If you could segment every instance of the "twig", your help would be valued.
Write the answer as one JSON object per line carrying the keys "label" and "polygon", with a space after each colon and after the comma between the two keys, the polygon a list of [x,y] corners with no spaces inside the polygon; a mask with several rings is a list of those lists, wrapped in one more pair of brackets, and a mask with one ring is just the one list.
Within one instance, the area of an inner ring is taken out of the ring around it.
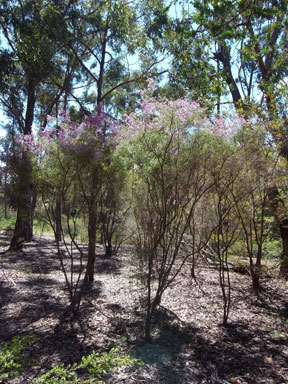
{"label": "twig", "polygon": [[1,269],[3,274],[10,285],[11,286],[15,286],[17,285],[14,280],[10,277],[7,277],[7,276],[4,270],[4,266],[2,264]]}

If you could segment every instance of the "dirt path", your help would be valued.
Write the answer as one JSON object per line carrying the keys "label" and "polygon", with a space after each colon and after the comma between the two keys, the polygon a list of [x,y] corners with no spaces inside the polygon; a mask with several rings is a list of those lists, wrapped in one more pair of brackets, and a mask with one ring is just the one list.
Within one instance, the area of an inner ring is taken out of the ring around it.
{"label": "dirt path", "polygon": [[0,238],[2,249],[0,256],[0,342],[9,341],[14,335],[36,334],[39,340],[33,351],[34,365],[19,378],[9,382],[14,383],[29,383],[33,378],[60,362],[71,363],[95,349],[101,353],[117,345],[124,351],[142,359],[146,365],[135,370],[122,371],[110,378],[109,383],[137,383],[246,384],[275,384],[288,383],[288,287],[286,282],[270,278],[263,282],[264,289],[258,297],[251,292],[249,277],[232,273],[233,293],[230,326],[226,328],[220,326],[222,311],[221,292],[219,288],[217,271],[202,265],[197,268],[197,284],[191,279],[188,267],[184,269],[171,288],[167,290],[156,316],[153,329],[153,342],[148,344],[143,343],[143,320],[139,299],[141,288],[136,278],[137,270],[133,262],[133,255],[130,247],[123,247],[118,256],[106,259],[101,247],[97,248],[96,274],[94,284],[85,294],[79,318],[73,323],[65,313],[68,303],[63,276],[52,239],[39,239],[25,245],[23,249],[11,254],[3,252],[9,240],[2,234]]}

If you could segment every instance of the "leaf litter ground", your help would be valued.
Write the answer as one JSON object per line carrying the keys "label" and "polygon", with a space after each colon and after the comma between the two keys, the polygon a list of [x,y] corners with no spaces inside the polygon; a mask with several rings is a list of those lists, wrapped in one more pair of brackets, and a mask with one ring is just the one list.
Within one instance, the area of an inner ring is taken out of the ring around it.
{"label": "leaf litter ground", "polygon": [[288,284],[284,281],[271,277],[263,279],[263,288],[258,296],[252,292],[249,276],[232,273],[232,304],[229,327],[221,327],[222,305],[217,268],[200,262],[196,269],[197,281],[192,279],[188,265],[184,268],[170,288],[166,291],[153,323],[153,337],[151,343],[143,343],[143,314],[140,303],[141,291],[131,247],[122,247],[118,255],[110,258],[105,257],[101,246],[97,247],[94,284],[86,289],[79,316],[73,321],[67,312],[68,300],[63,276],[52,239],[39,238],[13,253],[5,253],[9,240],[5,234],[1,234],[0,275],[0,343],[10,341],[13,336],[33,333],[38,337],[38,341],[29,353],[33,363],[19,377],[8,382],[12,384],[31,383],[33,379],[59,363],[73,363],[95,350],[101,354],[118,345],[121,351],[141,359],[146,364],[136,368],[119,370],[107,378],[107,383],[220,384],[288,384]]}

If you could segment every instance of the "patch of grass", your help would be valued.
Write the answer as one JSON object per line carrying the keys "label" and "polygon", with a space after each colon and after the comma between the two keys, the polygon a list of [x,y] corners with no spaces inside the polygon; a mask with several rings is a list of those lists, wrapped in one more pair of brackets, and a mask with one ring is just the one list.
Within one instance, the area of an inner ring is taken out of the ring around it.
{"label": "patch of grass", "polygon": [[37,340],[35,336],[31,334],[21,337],[17,336],[13,337],[12,341],[3,345],[0,349],[0,382],[5,379],[10,379],[15,377],[22,373],[28,365],[28,361],[24,359],[23,353],[25,349],[27,349]]}
{"label": "patch of grass", "polygon": [[279,339],[287,338],[287,334],[279,330],[275,329],[274,329],[272,333],[273,337]]}

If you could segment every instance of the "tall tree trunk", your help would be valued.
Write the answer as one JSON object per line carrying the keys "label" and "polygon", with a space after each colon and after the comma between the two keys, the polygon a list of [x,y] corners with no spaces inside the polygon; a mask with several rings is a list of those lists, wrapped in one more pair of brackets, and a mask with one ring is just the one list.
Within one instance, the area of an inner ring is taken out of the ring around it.
{"label": "tall tree trunk", "polygon": [[8,217],[8,210],[7,193],[7,174],[5,174],[4,183],[4,216],[6,220]]}
{"label": "tall tree trunk", "polygon": [[282,241],[282,252],[280,256],[280,276],[288,280],[288,218],[285,218],[280,221],[279,225],[280,229],[280,233]]}
{"label": "tall tree trunk", "polygon": [[230,49],[221,45],[219,45],[218,53],[217,51],[214,55],[214,56],[218,63],[219,63],[220,60],[222,64],[225,71],[225,75],[227,84],[229,88],[233,101],[236,110],[239,110],[240,107],[245,108],[239,89],[233,75],[231,66],[231,62]]}
{"label": "tall tree trunk", "polygon": [[288,280],[288,218],[282,216],[282,214],[284,203],[280,196],[277,186],[271,186],[267,192],[273,214],[277,221],[280,232],[280,234],[282,241],[282,251],[280,257],[280,276]]}
{"label": "tall tree trunk", "polygon": [[[279,192],[276,186],[268,187],[268,196],[272,210],[272,212],[277,222],[282,241],[282,251],[280,259],[280,275],[288,280],[288,228],[286,228],[287,224],[280,224],[288,222],[288,218],[283,218],[282,210],[283,204],[280,198]],[[233,76],[231,66],[231,58],[229,49],[222,46],[220,46],[218,51],[214,55],[216,59],[221,61],[226,73],[226,82],[229,87],[235,108],[238,110],[240,106],[245,110],[247,108],[242,100],[241,95],[236,82]],[[259,54],[259,48],[256,43],[255,50],[257,54],[257,60],[259,69],[264,80],[269,80],[269,76],[272,58],[267,59],[265,63]],[[267,107],[271,120],[275,117],[275,112],[273,98],[273,94],[266,92],[265,96]],[[280,153],[288,162],[288,147],[286,135],[287,130],[286,128],[284,137],[282,137],[282,143]],[[249,26],[249,31],[253,34],[250,23]],[[279,138],[275,137],[275,141],[279,143]]]}
{"label": "tall tree trunk", "polygon": [[34,187],[31,163],[29,158],[29,154],[24,153],[22,159],[21,173],[19,176],[19,186],[17,202],[17,217],[13,235],[10,245],[10,249],[12,249],[22,244],[22,243],[31,241],[33,237],[33,219],[36,202],[36,192]]}
{"label": "tall tree trunk", "polygon": [[[13,235],[10,245],[10,250],[20,245],[24,242],[28,242],[32,240],[33,236],[33,220],[36,201],[36,192],[33,180],[32,167],[28,151],[24,152],[23,151],[18,178],[19,182],[17,204],[17,217]],[[32,132],[32,126],[34,115],[36,96],[36,87],[37,83],[36,80],[29,78],[27,86],[27,102],[25,122],[23,133],[25,135],[30,135]]]}
{"label": "tall tree trunk", "polygon": [[254,291],[257,292],[260,290],[260,285],[261,269],[262,251],[262,244],[260,245],[258,245],[258,247],[256,261],[255,266],[254,264],[253,269],[252,282]]}
{"label": "tall tree trunk", "polygon": [[[60,191],[56,199],[55,216],[55,241],[59,243],[62,239],[62,207],[61,196]],[[66,112],[67,104],[67,97],[65,92],[65,96],[64,109]],[[58,99],[55,104],[56,104],[56,117],[58,120]],[[61,127],[57,126],[57,138],[59,133],[60,128]],[[64,88],[64,86],[61,91],[62,93]],[[66,76],[65,79],[66,81]]]}

